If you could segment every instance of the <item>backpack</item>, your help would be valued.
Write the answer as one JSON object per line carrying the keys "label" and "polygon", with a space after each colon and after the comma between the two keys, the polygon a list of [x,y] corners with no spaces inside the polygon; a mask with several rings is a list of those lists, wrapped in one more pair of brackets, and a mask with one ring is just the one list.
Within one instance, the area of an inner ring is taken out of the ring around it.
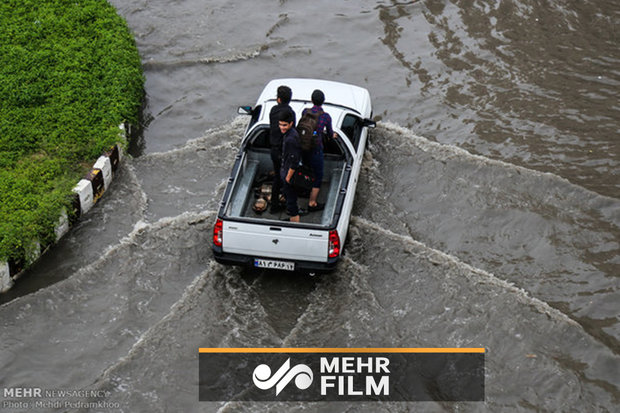
{"label": "backpack", "polygon": [[308,108],[302,116],[298,123],[297,130],[299,136],[300,144],[302,151],[309,151],[314,149],[317,145],[317,136],[316,132],[319,116],[323,113],[322,109],[318,112],[313,112]]}

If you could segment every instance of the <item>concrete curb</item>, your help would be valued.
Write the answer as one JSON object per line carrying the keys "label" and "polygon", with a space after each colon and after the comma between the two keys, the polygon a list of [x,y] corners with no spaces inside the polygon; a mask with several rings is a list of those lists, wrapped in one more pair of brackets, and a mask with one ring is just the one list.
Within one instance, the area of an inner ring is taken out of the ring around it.
{"label": "concrete curb", "polygon": [[[55,229],[56,238],[55,242],[59,241],[79,219],[92,208],[111,185],[114,175],[118,168],[123,155],[121,147],[117,144],[107,152],[100,156],[85,177],[79,181],[73,189],[74,197],[72,205],[73,211],[73,218],[69,220],[69,215],[66,210],[62,211]],[[18,260],[0,261],[0,293],[8,291],[27,268],[37,261],[54,243],[42,247],[39,241],[35,239],[26,250],[24,256]],[[122,123],[119,127],[122,141],[126,142],[126,125]]]}

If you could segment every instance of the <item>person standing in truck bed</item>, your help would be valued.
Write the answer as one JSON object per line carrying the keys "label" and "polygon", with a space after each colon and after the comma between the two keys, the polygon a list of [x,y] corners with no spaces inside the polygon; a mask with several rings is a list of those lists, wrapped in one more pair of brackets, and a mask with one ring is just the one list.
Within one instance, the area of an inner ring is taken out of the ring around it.
{"label": "person standing in truck bed", "polygon": [[311,99],[314,106],[303,110],[302,117],[308,111],[319,114],[316,129],[317,134],[315,146],[311,153],[303,153],[304,164],[309,165],[315,173],[315,180],[310,195],[308,205],[308,212],[323,210],[324,205],[317,202],[323,176],[324,164],[324,160],[323,137],[333,138],[336,139],[338,135],[333,131],[331,115],[323,111],[322,106],[325,100],[324,92],[316,88],[311,95]]}
{"label": "person standing in truck bed", "polygon": [[290,222],[300,222],[300,215],[305,215],[305,211],[299,209],[297,202],[297,194],[290,184],[292,177],[300,163],[302,152],[297,131],[294,126],[295,122],[295,117],[293,111],[283,111],[280,116],[279,123],[279,128],[283,136],[283,143],[282,164],[280,172],[280,176],[283,182],[282,190],[286,198],[286,204],[287,214],[291,216]]}
{"label": "person standing in truck bed", "polygon": [[282,208],[279,201],[282,184],[280,173],[282,158],[283,135],[279,127],[279,121],[281,114],[285,111],[289,111],[293,113],[293,123],[295,123],[295,115],[289,104],[292,98],[292,91],[288,86],[282,85],[277,88],[277,104],[271,109],[269,117],[270,121],[270,142],[271,150],[270,154],[275,174],[272,189],[270,213],[274,214],[280,211]]}

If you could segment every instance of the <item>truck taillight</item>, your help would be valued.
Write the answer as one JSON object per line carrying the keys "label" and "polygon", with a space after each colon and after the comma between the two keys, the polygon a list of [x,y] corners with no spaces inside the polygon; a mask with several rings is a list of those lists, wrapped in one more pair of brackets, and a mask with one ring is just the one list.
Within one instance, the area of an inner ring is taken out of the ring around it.
{"label": "truck taillight", "polygon": [[213,235],[213,242],[215,246],[220,247],[222,246],[223,232],[223,223],[221,219],[217,219],[217,220],[214,226]]}
{"label": "truck taillight", "polygon": [[340,241],[339,236],[337,230],[331,230],[329,233],[328,258],[334,258],[340,255]]}

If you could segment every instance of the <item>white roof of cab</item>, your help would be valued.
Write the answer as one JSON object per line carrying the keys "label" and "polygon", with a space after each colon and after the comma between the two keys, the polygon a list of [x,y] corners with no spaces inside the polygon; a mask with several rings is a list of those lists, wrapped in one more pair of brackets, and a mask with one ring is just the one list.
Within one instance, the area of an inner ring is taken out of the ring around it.
{"label": "white roof of cab", "polygon": [[292,89],[292,100],[301,100],[310,102],[312,93],[316,89],[320,89],[325,95],[325,103],[344,106],[352,109],[358,112],[363,116],[370,116],[370,96],[368,91],[364,88],[348,84],[332,81],[313,79],[291,78],[275,79],[269,82],[264,89],[258,99],[257,104],[263,104],[266,100],[275,99],[277,95],[277,88],[282,85],[286,85]]}

